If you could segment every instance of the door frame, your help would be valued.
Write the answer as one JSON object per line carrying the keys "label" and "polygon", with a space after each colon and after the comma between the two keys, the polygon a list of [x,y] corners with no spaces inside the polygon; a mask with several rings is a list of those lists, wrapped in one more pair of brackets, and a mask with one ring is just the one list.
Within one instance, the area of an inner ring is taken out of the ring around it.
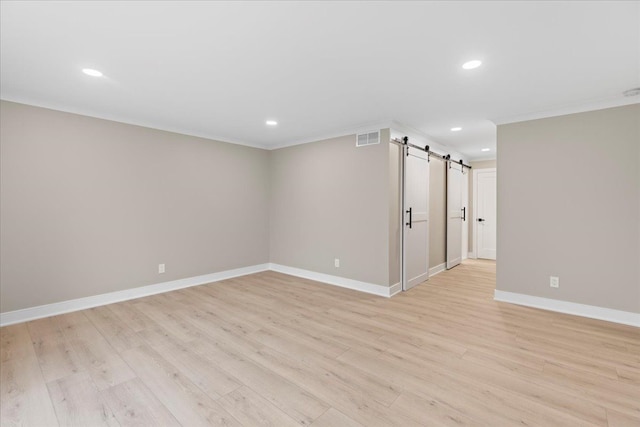
{"label": "door frame", "polygon": [[[472,217],[473,225],[473,258],[476,259],[478,258],[478,229],[477,225],[478,211],[478,174],[484,172],[495,172],[497,176],[497,168],[491,168],[473,169],[473,219]],[[496,193],[497,195],[497,188]],[[497,223],[496,226],[497,229]]]}

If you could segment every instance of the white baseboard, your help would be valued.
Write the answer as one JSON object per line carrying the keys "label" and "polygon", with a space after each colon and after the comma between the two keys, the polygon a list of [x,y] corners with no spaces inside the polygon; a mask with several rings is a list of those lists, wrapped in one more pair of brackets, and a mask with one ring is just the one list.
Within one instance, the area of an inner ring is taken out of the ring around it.
{"label": "white baseboard", "polygon": [[[0,313],[0,327],[109,304],[200,285],[269,270],[385,297],[390,297],[401,292],[401,284],[397,283],[389,287],[277,264],[267,263],[214,273],[119,291],[8,312]],[[635,313],[563,301],[504,291],[495,290],[494,300],[591,318],[640,327],[640,313]],[[429,275],[433,276],[445,270],[445,263],[430,268]]]}
{"label": "white baseboard", "polygon": [[400,282],[398,282],[390,287],[389,296],[390,297],[395,295],[401,292],[402,290],[402,286]]}
{"label": "white baseboard", "polygon": [[471,251],[469,252],[468,253],[468,258],[471,259],[477,259],[476,254],[475,256],[475,252]]}
{"label": "white baseboard", "polygon": [[442,264],[435,266],[429,269],[429,277],[435,276],[441,272],[446,270],[446,263],[442,263]]}
{"label": "white baseboard", "polygon": [[505,291],[495,290],[494,296],[494,300],[563,313],[601,320],[638,327],[640,327],[640,313],[635,313],[570,302],[509,292]]}
{"label": "white baseboard", "polygon": [[4,326],[76,311],[157,294],[237,277],[268,270],[270,265],[265,263],[257,265],[235,269],[182,279],[119,291],[39,306],[8,312],[0,313],[0,326]]}
{"label": "white baseboard", "polygon": [[269,270],[304,278],[385,297],[390,297],[401,292],[401,284],[397,283],[389,287],[359,281],[271,263],[257,265],[203,275],[108,293],[49,304],[4,313],[0,313],[0,327],[67,313],[143,297],[185,288],[214,282]]}
{"label": "white baseboard", "polygon": [[270,270],[303,278],[355,290],[380,296],[389,297],[401,291],[400,283],[398,283],[390,287],[363,282],[355,280],[302,269],[272,263],[268,265]]}

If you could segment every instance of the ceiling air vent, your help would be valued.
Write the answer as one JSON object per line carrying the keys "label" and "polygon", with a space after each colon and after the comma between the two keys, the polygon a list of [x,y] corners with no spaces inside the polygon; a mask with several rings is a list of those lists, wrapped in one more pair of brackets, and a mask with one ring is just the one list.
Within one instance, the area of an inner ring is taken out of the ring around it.
{"label": "ceiling air vent", "polygon": [[357,136],[356,142],[356,146],[358,147],[375,144],[378,144],[380,141],[379,131],[373,131],[375,132],[370,132],[359,134]]}

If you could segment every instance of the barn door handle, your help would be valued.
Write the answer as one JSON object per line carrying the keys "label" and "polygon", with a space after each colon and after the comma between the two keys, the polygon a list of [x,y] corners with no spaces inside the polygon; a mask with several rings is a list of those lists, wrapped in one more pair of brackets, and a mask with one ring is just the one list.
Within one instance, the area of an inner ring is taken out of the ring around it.
{"label": "barn door handle", "polygon": [[463,222],[466,221],[466,207],[463,207],[462,209],[463,219],[462,217]]}
{"label": "barn door handle", "polygon": [[412,226],[412,209],[411,207],[405,212],[409,214],[409,222],[405,224],[408,225],[411,230]]}

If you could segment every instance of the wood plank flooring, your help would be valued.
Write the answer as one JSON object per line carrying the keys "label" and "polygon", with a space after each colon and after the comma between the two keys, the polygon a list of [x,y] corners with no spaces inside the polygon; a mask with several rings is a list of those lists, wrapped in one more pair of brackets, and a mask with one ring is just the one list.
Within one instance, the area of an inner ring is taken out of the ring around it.
{"label": "wood plank flooring", "polygon": [[202,425],[247,426],[482,426],[640,426],[640,329],[496,302],[492,299],[495,280],[495,263],[470,260],[450,271],[444,272],[406,293],[385,299],[272,272],[268,272],[1,328],[0,424],[35,426],[98,426],[102,425],[197,426]]}

